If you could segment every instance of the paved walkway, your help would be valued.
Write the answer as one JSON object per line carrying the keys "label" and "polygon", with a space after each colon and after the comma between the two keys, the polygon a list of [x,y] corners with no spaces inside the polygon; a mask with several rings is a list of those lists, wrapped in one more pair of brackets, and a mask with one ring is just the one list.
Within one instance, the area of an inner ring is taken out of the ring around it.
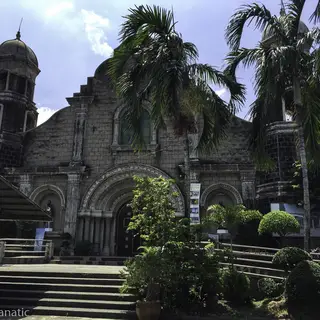
{"label": "paved walkway", "polygon": [[29,320],[109,320],[105,318],[101,319],[97,318],[89,318],[71,317],[52,316],[26,316],[28,317],[19,318],[21,317],[15,318],[2,318],[0,319],[7,320]]}
{"label": "paved walkway", "polygon": [[56,272],[69,273],[67,272],[74,273],[113,273],[118,274],[125,267],[121,266],[114,266],[96,265],[92,265],[60,264],[14,264],[10,265],[4,265],[0,266],[0,271],[23,271],[46,272]]}

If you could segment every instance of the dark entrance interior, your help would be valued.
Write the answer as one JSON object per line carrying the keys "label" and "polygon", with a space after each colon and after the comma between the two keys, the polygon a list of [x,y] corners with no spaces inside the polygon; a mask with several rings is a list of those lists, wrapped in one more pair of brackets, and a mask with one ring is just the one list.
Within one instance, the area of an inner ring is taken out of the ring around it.
{"label": "dark entrance interior", "polygon": [[137,254],[138,248],[140,245],[140,237],[136,235],[136,234],[133,230],[128,231],[127,228],[129,224],[130,220],[132,216],[132,211],[130,207],[126,204],[121,207],[118,213],[117,217],[116,247],[116,252],[118,256],[126,256],[124,257],[131,256]]}

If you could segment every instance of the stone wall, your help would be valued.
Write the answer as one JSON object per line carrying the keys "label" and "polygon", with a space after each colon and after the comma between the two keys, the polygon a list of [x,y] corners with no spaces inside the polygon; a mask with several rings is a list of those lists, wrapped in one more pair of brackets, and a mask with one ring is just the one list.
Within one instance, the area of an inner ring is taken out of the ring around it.
{"label": "stone wall", "polygon": [[25,168],[43,166],[54,167],[68,164],[71,161],[74,126],[74,116],[71,108],[67,107],[57,112],[46,122],[40,126],[27,132],[24,138],[24,160],[23,164]]}

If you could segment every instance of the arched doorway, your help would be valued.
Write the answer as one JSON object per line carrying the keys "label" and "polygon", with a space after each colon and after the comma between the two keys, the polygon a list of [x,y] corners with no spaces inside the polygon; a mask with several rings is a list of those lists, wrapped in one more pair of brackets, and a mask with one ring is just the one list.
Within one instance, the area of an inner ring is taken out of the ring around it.
{"label": "arched doorway", "polygon": [[135,232],[131,230],[127,230],[130,220],[132,216],[132,212],[131,207],[126,204],[120,208],[117,215],[116,226],[116,252],[117,256],[122,256],[126,257],[135,255],[140,245],[140,238]]}

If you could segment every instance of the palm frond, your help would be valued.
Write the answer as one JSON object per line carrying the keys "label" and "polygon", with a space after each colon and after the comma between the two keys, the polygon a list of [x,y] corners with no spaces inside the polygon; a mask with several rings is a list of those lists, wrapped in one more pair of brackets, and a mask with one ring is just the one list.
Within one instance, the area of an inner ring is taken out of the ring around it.
{"label": "palm frond", "polygon": [[237,11],[231,18],[226,29],[225,34],[226,40],[232,51],[236,51],[240,48],[240,43],[245,25],[248,24],[254,23],[255,28],[263,31],[268,26],[270,30],[275,33],[279,33],[279,27],[276,16],[271,15],[270,11],[262,4],[253,3],[249,5],[244,5],[237,10]]}
{"label": "palm frond", "polygon": [[155,35],[160,35],[164,36],[174,31],[174,25],[175,25],[173,12],[156,5],[151,6],[147,5],[141,5],[134,8],[129,9],[130,14],[129,14],[124,17],[125,21],[122,25],[120,32],[120,38],[121,42],[126,40],[136,35],[139,31],[143,31],[149,34],[150,36]]}
{"label": "palm frond", "polygon": [[310,19],[309,20],[314,22],[315,23],[319,22],[320,20],[320,2],[319,0],[316,6],[315,10],[310,17]]}

